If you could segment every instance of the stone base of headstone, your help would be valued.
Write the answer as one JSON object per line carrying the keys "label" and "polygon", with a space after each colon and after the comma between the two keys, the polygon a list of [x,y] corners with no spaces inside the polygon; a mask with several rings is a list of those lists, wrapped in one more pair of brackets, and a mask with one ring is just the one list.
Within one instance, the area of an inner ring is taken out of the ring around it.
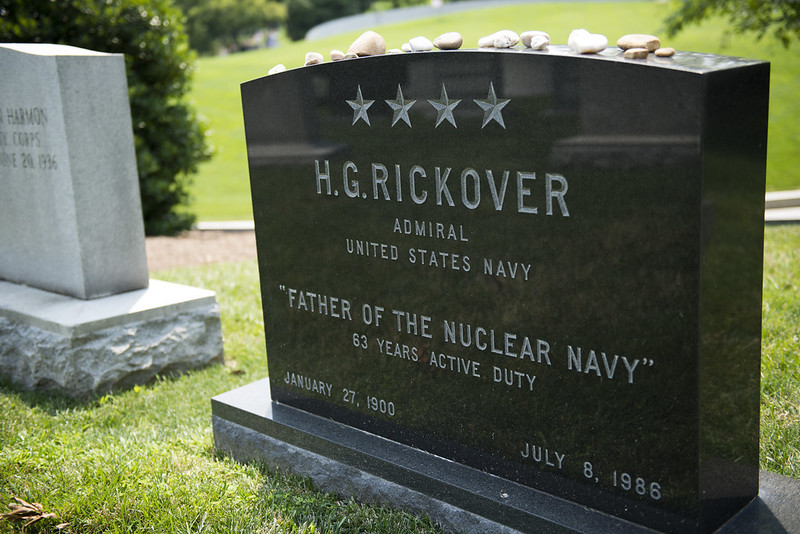
{"label": "stone base of headstone", "polygon": [[157,375],[178,373],[223,360],[223,348],[218,305],[213,291],[155,280],[151,280],[148,288],[90,300],[84,300],[0,280],[0,378],[23,389],[56,391],[75,397],[85,397],[146,383]]}
{"label": "stone base of headstone", "polygon": [[[654,531],[591,509],[456,463],[446,459],[271,400],[269,380],[264,379],[214,397],[212,401],[213,430],[216,450],[241,462],[262,461],[272,468],[310,478],[320,489],[364,502],[376,502],[420,514],[426,514],[449,532],[611,532],[642,533]],[[761,471],[759,497],[716,532],[724,533],[800,532],[800,480]]]}

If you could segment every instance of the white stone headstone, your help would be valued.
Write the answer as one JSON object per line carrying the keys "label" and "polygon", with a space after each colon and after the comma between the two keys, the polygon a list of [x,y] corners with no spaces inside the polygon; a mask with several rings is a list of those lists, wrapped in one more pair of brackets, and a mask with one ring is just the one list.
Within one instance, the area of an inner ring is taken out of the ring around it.
{"label": "white stone headstone", "polygon": [[85,299],[89,299],[148,287],[148,276],[141,206],[124,61],[123,55],[101,53],[63,45],[37,44],[0,44],[0,132],[0,279]]}

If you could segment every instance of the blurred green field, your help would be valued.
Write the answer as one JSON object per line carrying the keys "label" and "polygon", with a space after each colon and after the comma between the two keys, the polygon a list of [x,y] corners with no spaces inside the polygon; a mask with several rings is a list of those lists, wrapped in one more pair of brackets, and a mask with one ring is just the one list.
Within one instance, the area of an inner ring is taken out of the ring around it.
{"label": "blurred green field", "polygon": [[[251,219],[252,215],[239,86],[242,82],[262,76],[274,65],[282,63],[291,68],[302,66],[306,51],[318,51],[327,58],[331,49],[346,50],[361,30],[321,40],[293,43],[284,37],[279,48],[257,50],[228,56],[204,57],[198,61],[190,99],[210,126],[209,140],[216,150],[215,158],[202,165],[191,189],[194,201],[191,207],[201,221]],[[532,29],[548,31],[554,44],[565,44],[572,29],[584,27],[592,32],[605,34],[613,44],[619,36],[628,33],[662,34],[663,21],[671,10],[669,3],[659,2],[529,4],[480,10],[374,28],[385,38],[389,48],[397,48],[411,37],[425,35],[431,38],[448,31],[458,31],[464,36],[465,48],[474,48],[481,36],[506,28],[520,32]],[[767,180],[767,190],[800,189],[800,168],[794,155],[796,146],[800,145],[800,107],[795,104],[796,89],[800,83],[800,56],[795,49],[785,50],[776,40],[765,38],[757,43],[752,35],[727,35],[725,20],[716,19],[699,26],[689,28],[673,39],[662,38],[662,42],[679,50],[689,50],[768,60],[772,63]]]}

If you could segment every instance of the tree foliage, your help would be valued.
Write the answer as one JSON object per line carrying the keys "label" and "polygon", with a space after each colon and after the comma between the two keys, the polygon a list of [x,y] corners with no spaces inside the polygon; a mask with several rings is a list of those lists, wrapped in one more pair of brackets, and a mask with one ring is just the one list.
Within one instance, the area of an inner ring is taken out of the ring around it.
{"label": "tree foliage", "polygon": [[376,0],[371,3],[370,11],[383,11],[393,9],[409,7],[430,4],[430,0]]}
{"label": "tree foliage", "polygon": [[687,25],[698,23],[709,17],[717,15],[728,16],[735,32],[754,32],[759,39],[770,32],[787,47],[800,36],[800,0],[683,0],[678,9],[667,18],[666,25],[666,33],[672,37]]}
{"label": "tree foliage", "polygon": [[194,56],[188,46],[181,22],[181,13],[166,0],[0,0],[0,42],[40,42],[66,44],[104,52],[125,54],[125,59],[145,228],[147,235],[172,234],[190,227],[195,217],[187,212],[189,176],[196,172],[198,163],[211,157],[205,138],[205,129],[194,112],[184,101],[189,85]]}
{"label": "tree foliage", "polygon": [[254,32],[267,28],[273,28],[283,23],[286,17],[286,6],[282,3],[271,0],[176,0],[176,4],[182,9],[186,17],[186,28],[191,47],[201,53],[213,52],[222,46],[233,51],[241,48],[243,39],[251,36]]}
{"label": "tree foliage", "polygon": [[370,5],[372,0],[286,0],[287,10],[286,26],[289,37],[293,40],[303,39],[308,30],[320,23],[338,18],[363,13]]}

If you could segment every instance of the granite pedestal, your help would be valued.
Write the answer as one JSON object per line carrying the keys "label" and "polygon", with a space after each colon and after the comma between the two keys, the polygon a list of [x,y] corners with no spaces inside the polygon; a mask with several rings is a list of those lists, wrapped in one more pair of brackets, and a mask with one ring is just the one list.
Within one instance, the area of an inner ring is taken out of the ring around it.
{"label": "granite pedestal", "polygon": [[0,281],[0,367],[3,379],[23,389],[54,391],[76,397],[87,397],[147,382],[157,375],[168,375],[223,361],[223,348],[218,305],[213,291],[155,280],[151,280],[148,288],[90,300],[79,299],[7,282]]}

